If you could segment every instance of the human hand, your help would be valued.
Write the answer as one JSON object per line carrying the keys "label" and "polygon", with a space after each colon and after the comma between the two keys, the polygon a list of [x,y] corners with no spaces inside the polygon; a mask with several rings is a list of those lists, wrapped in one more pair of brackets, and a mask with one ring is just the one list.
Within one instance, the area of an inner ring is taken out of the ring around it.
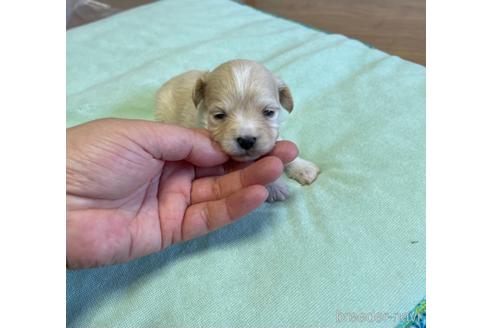
{"label": "human hand", "polygon": [[268,195],[264,186],[276,180],[283,173],[283,164],[292,161],[297,155],[297,149],[293,143],[286,141],[279,141],[270,155],[252,163],[233,163],[210,138],[206,131],[185,129],[181,127],[146,121],[107,119],[90,122],[67,130],[67,268],[92,267],[123,262],[162,250],[171,244],[194,238],[224,226],[254,210],[264,202]]}

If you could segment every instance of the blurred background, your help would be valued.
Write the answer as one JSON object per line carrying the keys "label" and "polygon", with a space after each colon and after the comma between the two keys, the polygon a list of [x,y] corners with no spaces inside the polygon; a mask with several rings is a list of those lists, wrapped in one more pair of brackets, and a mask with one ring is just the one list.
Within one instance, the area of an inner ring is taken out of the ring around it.
{"label": "blurred background", "polygon": [[[341,34],[359,40],[388,53],[422,65],[426,65],[425,36],[425,0],[238,0],[238,2],[271,14],[289,19],[328,32]],[[67,30],[135,7],[153,2],[148,0],[67,0]]]}

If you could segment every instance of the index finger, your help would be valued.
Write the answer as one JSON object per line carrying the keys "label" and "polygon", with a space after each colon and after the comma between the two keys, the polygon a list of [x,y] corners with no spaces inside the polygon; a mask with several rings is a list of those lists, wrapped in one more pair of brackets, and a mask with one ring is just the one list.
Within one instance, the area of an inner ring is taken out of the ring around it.
{"label": "index finger", "polygon": [[[287,164],[294,160],[298,156],[298,151],[297,147],[294,143],[290,141],[283,140],[281,141],[277,141],[274,147],[270,153],[264,155],[264,157],[269,156],[273,156],[279,158],[283,164]],[[235,171],[249,166],[253,162],[237,162],[231,160],[224,165],[226,173],[227,172]]]}
{"label": "index finger", "polygon": [[283,168],[282,162],[277,157],[269,156],[258,161],[243,169],[234,171],[228,174],[221,176],[216,176],[201,178],[194,181],[191,190],[191,203],[193,204],[213,200],[221,199],[226,197],[237,191],[252,185],[266,185],[276,180],[282,174]]}

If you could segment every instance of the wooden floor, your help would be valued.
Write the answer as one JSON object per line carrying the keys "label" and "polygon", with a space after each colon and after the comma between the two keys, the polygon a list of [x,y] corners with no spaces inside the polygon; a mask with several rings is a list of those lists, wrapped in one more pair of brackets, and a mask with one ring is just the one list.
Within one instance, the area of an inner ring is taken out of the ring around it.
{"label": "wooden floor", "polygon": [[[425,0],[241,0],[240,2],[263,11],[308,25],[318,29],[341,34],[360,40],[386,52],[423,65],[426,65],[425,36]],[[105,16],[93,11],[87,10],[80,14],[76,14],[68,24],[68,28],[80,25]],[[152,2],[148,0],[130,0],[100,1],[110,4],[117,9],[125,10],[141,4]]]}
{"label": "wooden floor", "polygon": [[368,43],[381,50],[424,65],[426,61],[425,44],[425,0],[256,0],[244,0],[242,2],[258,9],[315,27],[319,29],[348,36]]}

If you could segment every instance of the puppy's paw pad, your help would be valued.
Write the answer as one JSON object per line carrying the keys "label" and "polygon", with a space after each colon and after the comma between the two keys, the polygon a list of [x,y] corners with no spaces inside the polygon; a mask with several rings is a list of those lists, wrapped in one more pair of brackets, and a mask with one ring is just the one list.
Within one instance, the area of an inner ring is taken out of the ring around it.
{"label": "puppy's paw pad", "polygon": [[289,192],[287,184],[283,182],[275,182],[271,184],[266,186],[267,189],[269,193],[267,200],[267,202],[271,202],[282,201],[288,198],[289,194]]}
{"label": "puppy's paw pad", "polygon": [[313,163],[309,162],[305,162],[301,165],[297,165],[287,172],[288,176],[298,182],[302,185],[308,185],[315,181],[320,172],[320,168]]}

